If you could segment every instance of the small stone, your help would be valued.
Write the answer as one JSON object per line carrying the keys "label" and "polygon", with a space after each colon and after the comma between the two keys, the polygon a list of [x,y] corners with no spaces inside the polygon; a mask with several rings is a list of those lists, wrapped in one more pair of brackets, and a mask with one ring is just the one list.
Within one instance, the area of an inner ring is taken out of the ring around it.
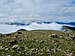
{"label": "small stone", "polygon": [[73,53],[69,53],[71,54],[67,54],[67,56],[75,56]]}
{"label": "small stone", "polygon": [[60,38],[65,38],[62,36],[62,35],[58,37]]}
{"label": "small stone", "polygon": [[57,48],[54,48],[54,53],[57,52]]}
{"label": "small stone", "polygon": [[19,52],[20,54],[22,53],[20,52]]}
{"label": "small stone", "polygon": [[71,36],[69,37],[73,40],[75,40],[75,36]]}
{"label": "small stone", "polygon": [[50,52],[50,49],[47,49],[46,52]]}
{"label": "small stone", "polygon": [[40,40],[40,43],[44,43],[45,41],[44,40]]}
{"label": "small stone", "polygon": [[34,51],[35,49],[36,48],[32,48],[31,51]]}
{"label": "small stone", "polygon": [[12,49],[20,47],[18,45],[14,45],[12,48]]}
{"label": "small stone", "polygon": [[1,40],[4,42],[6,40]]}
{"label": "small stone", "polygon": [[10,56],[12,55],[7,55]]}
{"label": "small stone", "polygon": [[61,51],[61,49],[56,49],[59,51]]}
{"label": "small stone", "polygon": [[23,50],[26,52],[28,50]]}
{"label": "small stone", "polygon": [[0,46],[0,50],[3,50],[4,49],[3,46]]}
{"label": "small stone", "polygon": [[7,48],[4,50],[8,50],[8,48]]}
{"label": "small stone", "polygon": [[17,43],[17,41],[15,40],[13,40],[7,43],[14,45],[13,44]]}

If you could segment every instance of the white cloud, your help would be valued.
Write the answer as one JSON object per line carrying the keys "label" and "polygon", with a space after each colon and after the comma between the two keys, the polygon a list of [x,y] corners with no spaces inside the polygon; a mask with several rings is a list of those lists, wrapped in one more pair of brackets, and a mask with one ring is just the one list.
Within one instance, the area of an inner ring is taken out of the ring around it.
{"label": "white cloud", "polygon": [[[22,17],[24,16],[26,21],[26,19],[32,19],[32,18],[36,19],[38,18],[34,18],[38,15],[40,16],[38,19],[46,19],[49,15],[49,18],[48,19],[52,20],[50,19],[57,20],[57,18],[62,17],[65,17],[65,16],[63,16],[64,13],[64,15],[67,13],[65,12],[70,12],[70,11],[74,12],[75,10],[74,11],[75,6],[72,6],[72,0],[12,0],[14,1],[10,0],[0,0],[0,14],[1,12],[3,16],[3,13],[6,17],[6,15],[15,17],[15,16],[19,17],[17,18]],[[31,14],[33,17],[30,17]],[[71,13],[71,14],[75,15],[72,13]],[[28,17],[29,17],[31,18],[27,18]],[[68,17],[66,16],[66,17],[66,18]],[[73,8],[70,8],[71,7]],[[21,19],[23,18],[20,18]]]}
{"label": "white cloud", "polygon": [[55,21],[70,22],[75,22],[75,6],[74,2],[71,2],[75,0],[0,0],[0,29],[0,33],[9,33],[14,32],[22,28],[29,30],[43,29],[47,30],[45,29],[53,30],[57,30],[61,29],[62,25],[56,24],[57,23],[45,24],[41,24],[33,23],[28,26],[22,26],[8,25],[4,24],[2,25],[1,23],[5,23],[18,22],[26,23],[33,20],[33,21],[40,20],[52,21],[50,22]]}
{"label": "white cloud", "polygon": [[61,30],[61,29],[63,25],[57,24],[58,23],[45,24],[41,24],[33,23],[27,26],[22,26],[10,25],[4,25],[0,24],[0,33],[6,34],[10,33],[15,32],[20,29],[25,29],[29,31],[34,30]]}

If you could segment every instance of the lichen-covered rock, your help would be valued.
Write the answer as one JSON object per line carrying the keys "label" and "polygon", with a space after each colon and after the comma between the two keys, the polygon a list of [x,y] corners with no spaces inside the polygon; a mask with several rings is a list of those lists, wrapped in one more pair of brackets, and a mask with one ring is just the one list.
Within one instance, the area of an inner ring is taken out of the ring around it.
{"label": "lichen-covered rock", "polygon": [[5,48],[6,52],[8,49],[9,48]]}
{"label": "lichen-covered rock", "polygon": [[0,50],[3,50],[4,49],[3,46],[0,46]]}
{"label": "lichen-covered rock", "polygon": [[51,34],[50,37],[55,38],[60,38],[55,34]]}
{"label": "lichen-covered rock", "polygon": [[64,38],[63,35],[60,35],[59,38]]}
{"label": "lichen-covered rock", "polygon": [[20,45],[13,45],[12,49],[17,49],[19,46]]}

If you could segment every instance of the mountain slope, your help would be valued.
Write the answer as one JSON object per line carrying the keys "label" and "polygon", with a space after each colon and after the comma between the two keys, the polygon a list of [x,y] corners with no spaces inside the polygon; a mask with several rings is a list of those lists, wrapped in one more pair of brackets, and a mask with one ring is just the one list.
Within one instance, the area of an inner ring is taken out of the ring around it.
{"label": "mountain slope", "polygon": [[5,56],[9,56],[7,55],[14,56],[51,56],[49,55],[54,56],[68,56],[66,55],[71,53],[74,54],[75,52],[75,39],[74,39],[70,37],[75,36],[75,33],[66,33],[58,31],[50,30],[52,31],[46,30],[41,30],[27,31],[23,29],[19,30],[17,32],[9,34],[0,34],[0,55]]}

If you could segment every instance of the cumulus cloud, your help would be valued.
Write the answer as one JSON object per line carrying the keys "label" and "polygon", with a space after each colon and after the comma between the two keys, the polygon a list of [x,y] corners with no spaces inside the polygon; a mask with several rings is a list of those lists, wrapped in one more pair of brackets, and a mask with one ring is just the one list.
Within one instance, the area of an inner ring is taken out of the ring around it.
{"label": "cumulus cloud", "polygon": [[10,20],[11,19],[10,16],[11,16],[15,19],[19,21],[19,20],[23,20],[26,19],[24,20],[37,19],[35,20],[46,19],[53,20],[58,21],[56,20],[60,18],[60,20],[64,19],[63,20],[65,19],[63,18],[70,19],[74,18],[75,14],[74,16],[75,11],[74,13],[75,10],[73,9],[75,9],[74,2],[73,0],[0,0],[0,15],[2,16],[3,14],[4,17],[7,16],[6,18],[8,19],[8,16]]}

